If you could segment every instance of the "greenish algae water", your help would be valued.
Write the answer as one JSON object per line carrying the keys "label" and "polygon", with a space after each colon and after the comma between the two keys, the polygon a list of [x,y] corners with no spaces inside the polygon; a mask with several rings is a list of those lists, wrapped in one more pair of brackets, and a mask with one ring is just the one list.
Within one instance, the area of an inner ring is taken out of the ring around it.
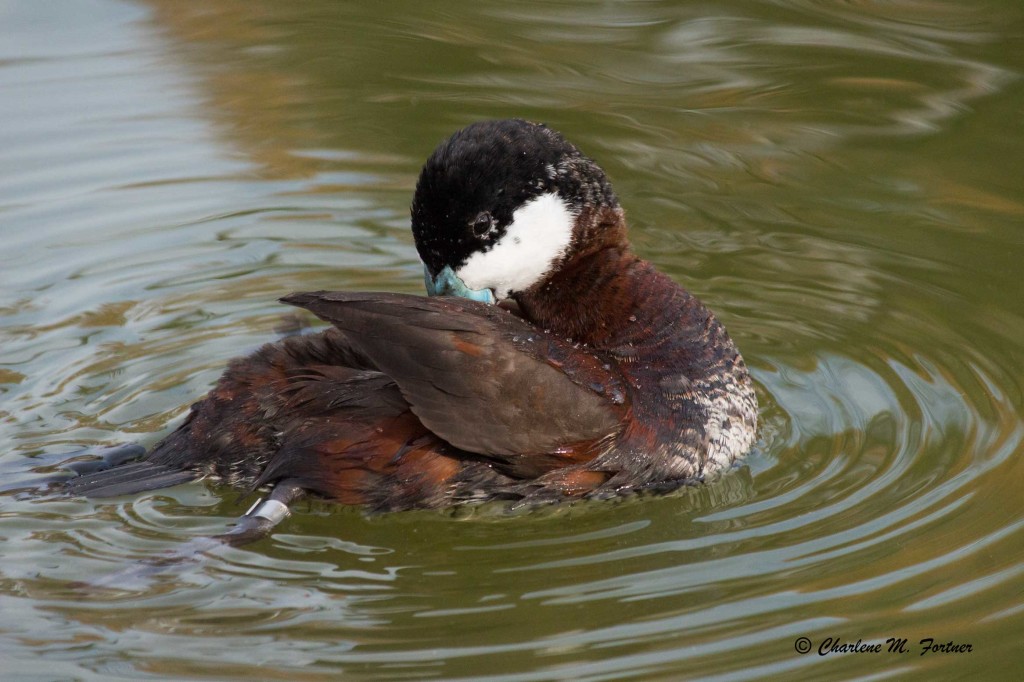
{"label": "greenish algae water", "polygon": [[[1024,664],[1024,444],[1024,9],[1018,1],[911,1],[395,3],[95,1],[0,4],[0,603],[0,679],[485,680],[1018,679]],[[28,490],[76,447],[130,440],[152,445],[208,389],[227,360],[274,338],[286,309],[275,300],[290,291],[325,288],[419,292],[423,281],[408,229],[408,205],[420,163],[438,141],[468,121],[516,115],[546,121],[604,165],[631,217],[634,246],[717,310],[753,369],[762,406],[761,439],[744,466],[716,483],[663,497],[582,504],[521,515],[417,513],[367,517],[355,510],[307,503],[269,539],[243,549],[223,548],[146,580],[89,588],[119,570],[225,528],[249,503],[230,490],[200,483],[108,502],[57,498]],[[972,650],[921,653],[926,638]],[[882,652],[843,652],[859,641]]]}

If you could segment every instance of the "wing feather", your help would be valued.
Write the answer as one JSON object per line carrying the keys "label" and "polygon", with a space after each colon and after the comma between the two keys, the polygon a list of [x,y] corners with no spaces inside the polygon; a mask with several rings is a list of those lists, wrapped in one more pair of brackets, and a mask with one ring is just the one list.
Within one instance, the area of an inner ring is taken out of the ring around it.
{"label": "wing feather", "polygon": [[397,294],[334,292],[316,292],[289,295],[282,301],[305,308],[342,330],[351,344],[396,383],[413,410],[427,428],[451,444],[471,452],[504,457],[554,452],[569,445],[606,438],[618,431],[626,407],[608,397],[621,380],[596,357],[540,331],[501,308],[457,298],[429,298]]}

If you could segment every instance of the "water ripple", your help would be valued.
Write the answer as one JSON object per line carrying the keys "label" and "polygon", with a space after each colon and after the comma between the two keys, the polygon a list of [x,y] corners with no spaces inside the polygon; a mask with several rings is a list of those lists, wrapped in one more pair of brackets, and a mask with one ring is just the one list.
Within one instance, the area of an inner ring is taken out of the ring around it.
{"label": "water ripple", "polygon": [[[1,9],[0,83],[10,95],[0,115],[0,156],[16,173],[0,175],[1,436],[0,538],[6,549],[0,576],[0,651],[7,675],[31,677],[44,657],[49,675],[72,678],[486,679],[491,681],[790,677],[859,678],[977,674],[1012,679],[1019,669],[1023,522],[1018,501],[1024,474],[1024,314],[1019,301],[1019,160],[1020,62],[1001,46],[1020,12],[940,2],[606,3],[483,3],[479,7],[403,4],[404,12],[333,3],[267,4],[256,15],[233,2],[120,4],[98,0],[87,11],[27,4]],[[284,291],[325,288],[419,291],[421,276],[407,227],[408,198],[423,154],[459,122],[511,113],[549,120],[606,165],[631,216],[635,248],[709,302],[737,340],[753,372],[762,409],[758,446],[742,466],[715,482],[666,495],[571,505],[511,517],[496,509],[372,516],[319,503],[303,504],[273,538],[240,550],[195,541],[224,530],[248,505],[233,491],[197,483],[120,500],[94,501],[46,496],[33,489],[79,446],[130,440],[152,443],[206,390],[229,358],[275,337]],[[973,642],[974,658],[799,656],[792,648],[797,637],[881,641],[892,636]]]}

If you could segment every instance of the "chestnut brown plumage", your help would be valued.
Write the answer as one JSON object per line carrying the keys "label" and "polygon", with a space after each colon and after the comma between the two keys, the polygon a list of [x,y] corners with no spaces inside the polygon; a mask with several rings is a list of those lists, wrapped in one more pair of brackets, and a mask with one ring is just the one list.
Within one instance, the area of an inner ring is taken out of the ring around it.
{"label": "chestnut brown plumage", "polygon": [[[753,444],[757,407],[748,372],[733,342],[712,313],[691,294],[629,250],[624,213],[600,168],[552,130],[515,119],[474,124],[441,145],[424,167],[413,204],[413,228],[429,287],[476,294],[490,285],[480,266],[504,258],[536,259],[509,265],[494,293],[507,299],[497,306],[459,298],[428,298],[398,294],[325,292],[294,294],[283,299],[332,323],[328,330],[267,345],[248,358],[233,361],[212,391],[193,407],[186,421],[138,462],[70,480],[70,491],[90,495],[126,494],[209,475],[249,488],[280,483],[339,502],[383,510],[439,507],[486,500],[551,501],[682,485],[728,467]],[[532,234],[550,253],[520,242]]]}

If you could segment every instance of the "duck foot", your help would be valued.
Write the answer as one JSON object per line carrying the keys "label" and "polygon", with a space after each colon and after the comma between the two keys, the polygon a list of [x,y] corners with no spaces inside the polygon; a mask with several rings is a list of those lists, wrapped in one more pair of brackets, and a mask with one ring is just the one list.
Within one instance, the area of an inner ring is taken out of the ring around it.
{"label": "duck foot", "polygon": [[132,443],[122,443],[108,446],[93,446],[61,455],[66,458],[72,457],[77,458],[85,456],[91,456],[96,458],[83,460],[79,459],[61,464],[61,467],[82,476],[95,473],[109,469],[139,458],[144,455],[146,450],[143,446]]}
{"label": "duck foot", "polygon": [[224,546],[238,547],[265,538],[274,527],[290,515],[289,505],[305,495],[305,491],[296,481],[286,480],[276,485],[267,499],[258,501],[246,514],[239,518],[232,530],[224,534],[195,538],[185,543],[177,549],[155,558],[147,559],[121,570],[94,580],[76,583],[75,587],[84,589],[107,588],[141,590],[147,587],[152,576],[191,563],[197,563],[203,560],[205,552]]}
{"label": "duck foot", "polygon": [[290,515],[289,505],[305,495],[305,490],[294,480],[285,480],[276,484],[267,499],[257,501],[229,532],[215,536],[214,539],[234,547],[241,546],[262,539],[278,524]]}

